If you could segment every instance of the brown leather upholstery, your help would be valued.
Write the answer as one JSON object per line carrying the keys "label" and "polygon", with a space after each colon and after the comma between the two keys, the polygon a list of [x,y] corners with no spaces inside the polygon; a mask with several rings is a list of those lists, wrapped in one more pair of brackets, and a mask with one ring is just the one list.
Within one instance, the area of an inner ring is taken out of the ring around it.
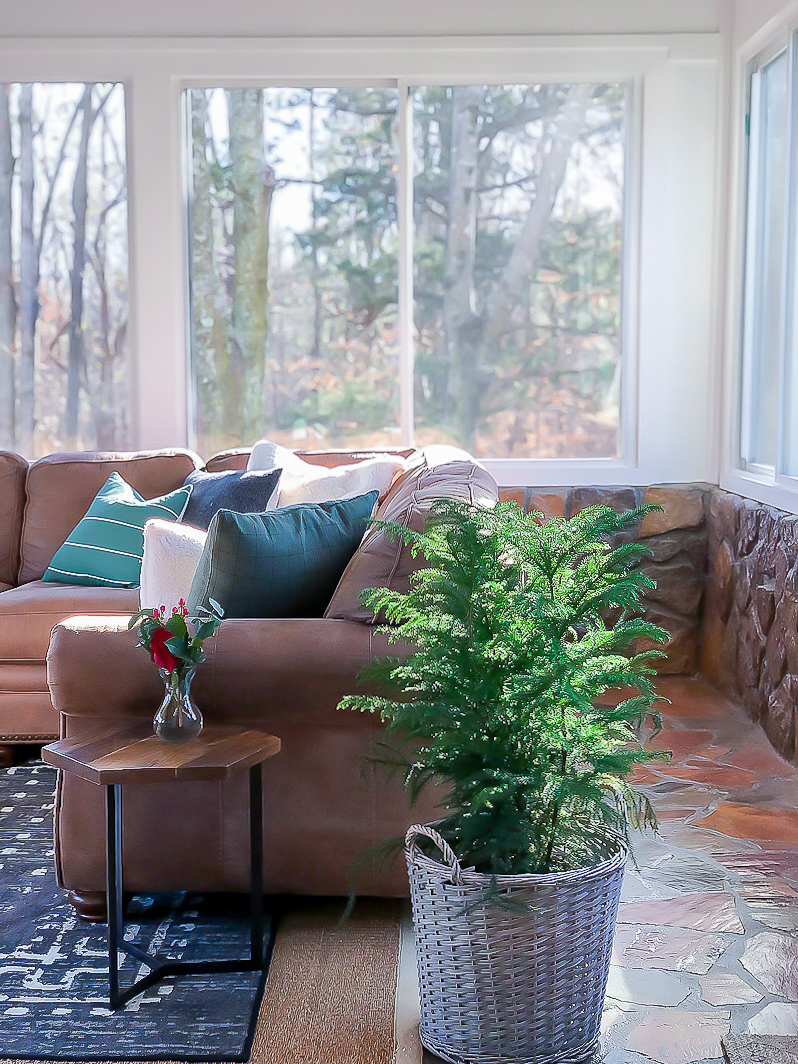
{"label": "brown leather upholstery", "polygon": [[0,591],[4,585],[12,586],[16,583],[19,566],[19,553],[25,495],[25,482],[28,464],[24,458],[11,452],[0,451]]}
{"label": "brown leather upholstery", "polygon": [[0,452],[0,743],[52,738],[58,733],[58,720],[47,691],[44,665],[51,628],[59,621],[75,613],[92,614],[130,613],[137,608],[138,591],[81,587],[41,582],[40,578],[58,548],[84,514],[94,496],[114,469],[147,499],[178,488],[188,474],[199,466],[200,458],[187,450],[156,452],[58,454],[28,464],[17,456]]}
{"label": "brown leather upholstery", "polygon": [[45,662],[51,630],[58,622],[77,614],[97,615],[130,614],[138,609],[138,589],[99,588],[47,582],[36,580],[4,592],[0,596],[0,663]]}
{"label": "brown leather upholstery", "polygon": [[33,742],[49,742],[58,736],[59,725],[57,713],[53,710],[47,685],[45,666],[41,664],[19,667],[0,664],[0,744],[17,744]]}
{"label": "brown leather upholstery", "polygon": [[[355,673],[375,655],[388,650],[384,638],[358,622],[315,619],[227,620],[207,647],[208,660],[198,670],[193,693],[207,720],[256,725],[281,737],[283,750],[264,767],[266,891],[317,894],[346,894],[354,864],[368,845],[402,834],[411,821],[436,817],[432,795],[412,811],[398,780],[388,781],[381,770],[360,765],[382,728],[374,717],[337,710],[340,696],[355,689]],[[125,789],[125,885],[136,890],[246,890],[248,880],[246,779],[238,778],[226,783]],[[48,659],[48,676],[54,704],[62,712],[62,734],[88,738],[106,724],[134,719],[149,722],[162,692],[157,672],[119,620],[106,622],[76,617],[56,628]],[[104,818],[102,789],[66,775],[58,792],[56,810],[56,855],[60,884],[79,891],[104,890]],[[355,880],[359,893],[399,897],[407,892],[406,875],[400,859],[387,869],[371,858]]]}
{"label": "brown leather upholstery", "polygon": [[[416,531],[422,531],[427,512],[436,500],[448,498],[491,507],[498,499],[498,485],[486,469],[465,452],[453,447],[435,445],[418,452],[411,458],[411,466],[396,480],[376,513],[376,519],[393,522]],[[408,589],[410,573],[419,566],[421,560],[413,558],[410,548],[374,525],[367,532],[358,550],[349,563],[325,612],[325,616],[374,623],[374,612],[361,604],[360,593],[365,588],[384,586],[403,593]]]}
{"label": "brown leather upholstery", "polygon": [[55,624],[76,613],[105,615],[111,613],[131,614],[138,608],[138,590],[83,587],[38,581],[0,592],[0,742],[23,742],[35,739],[49,739],[58,736],[58,716],[52,707],[46,681],[45,662],[51,631]]}
{"label": "brown leather upholstery", "polygon": [[176,449],[167,451],[131,453],[84,452],[51,455],[35,462],[29,467],[26,485],[27,498],[22,535],[19,583],[40,579],[55,553],[87,510],[92,500],[112,471],[117,471],[146,499],[164,494],[181,486],[186,476],[201,465],[201,460],[193,452]]}
{"label": "brown leather upholstery", "polygon": [[209,459],[204,467],[207,472],[218,472],[228,470],[245,470],[251,449],[236,449],[220,452]]}
{"label": "brown leather upholstery", "polygon": [[[428,793],[412,812],[398,777],[361,764],[374,739],[385,737],[380,721],[371,716],[337,710],[341,696],[357,690],[357,674],[376,656],[401,652],[371,626],[357,620],[328,617],[299,619],[228,619],[206,647],[207,657],[194,682],[195,698],[207,719],[260,727],[281,737],[283,750],[263,768],[267,891],[338,895],[348,892],[353,866],[368,846],[402,835],[409,823],[437,817],[436,796]],[[245,890],[248,882],[245,780],[241,777],[225,783],[127,788],[125,795],[125,879],[129,889],[150,891],[174,889]],[[61,713],[61,735],[90,739],[101,727],[137,719],[147,727],[162,697],[161,681],[122,619],[76,617],[55,627],[48,655],[48,679],[54,707]],[[104,819],[102,790],[67,774],[59,787],[56,804],[56,859],[61,885],[80,893],[104,890]],[[418,522],[435,496],[461,497],[490,506],[498,490],[485,470],[462,453],[433,449],[410,460],[414,470],[394,482],[380,512]],[[398,897],[407,891],[407,875],[399,860],[386,868],[368,858],[355,883],[361,893]],[[357,580],[375,579],[375,559],[384,573],[386,556],[383,549],[361,559],[349,569],[346,590],[351,609]],[[395,550],[388,574],[406,581],[413,559]],[[312,457],[329,466],[351,462],[365,453],[325,452]]]}
{"label": "brown leather upholstery", "polygon": [[[412,448],[407,449],[381,449],[357,451],[332,450],[320,451],[310,451],[298,450],[294,453],[310,464],[322,465],[330,468],[353,463],[387,454],[407,458],[415,453]],[[221,452],[209,459],[205,467],[208,472],[216,472],[226,470],[245,470],[252,448],[240,448]]]}

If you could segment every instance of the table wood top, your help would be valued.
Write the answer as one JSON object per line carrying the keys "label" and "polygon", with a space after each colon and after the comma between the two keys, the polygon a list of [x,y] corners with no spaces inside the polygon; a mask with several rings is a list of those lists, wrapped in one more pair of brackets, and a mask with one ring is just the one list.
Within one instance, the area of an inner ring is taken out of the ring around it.
{"label": "table wood top", "polygon": [[184,742],[170,742],[161,739],[152,732],[149,726],[141,724],[109,728],[88,739],[64,739],[44,747],[41,754],[44,761],[98,785],[182,781],[206,781],[226,779],[277,754],[281,746],[280,738],[255,730],[212,725],[205,727],[198,737]]}

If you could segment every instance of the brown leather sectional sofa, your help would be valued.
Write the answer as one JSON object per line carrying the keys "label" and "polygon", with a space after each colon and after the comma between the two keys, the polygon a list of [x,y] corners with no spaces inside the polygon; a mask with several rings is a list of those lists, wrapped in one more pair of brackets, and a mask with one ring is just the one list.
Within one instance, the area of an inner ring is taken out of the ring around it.
{"label": "brown leather sectional sofa", "polygon": [[58,736],[58,717],[52,706],[46,682],[45,661],[52,628],[57,622],[75,614],[92,615],[129,614],[138,608],[137,590],[83,587],[46,582],[41,579],[52,557],[82,516],[111,472],[116,470],[147,499],[178,488],[187,475],[202,464],[198,456],[189,451],[177,450],[118,454],[100,453],[57,454],[32,462],[7,452],[0,452],[0,761],[9,759],[11,744],[46,741]]}
{"label": "brown leather sectional sofa", "polygon": [[[266,888],[269,893],[346,894],[355,864],[367,846],[401,835],[412,820],[437,816],[435,799],[430,794],[412,812],[398,780],[363,762],[382,726],[371,717],[336,709],[341,696],[356,689],[357,672],[373,658],[388,651],[388,641],[372,627],[358,597],[361,589],[378,583],[403,588],[415,563],[407,550],[369,533],[344,574],[324,618],[226,620],[208,647],[193,687],[198,704],[209,721],[250,725],[278,734],[283,748],[264,768]],[[19,720],[11,711],[25,702],[9,699],[7,675],[20,676],[15,691],[35,706],[29,718],[43,737],[50,737],[60,715],[60,734],[79,738],[94,736],[101,729],[132,723],[146,733],[163,691],[156,671],[125,626],[137,592],[62,596],[37,579],[111,470],[105,466],[90,477],[82,466],[68,502],[55,492],[57,466],[71,483],[78,474],[69,464],[92,461],[92,456],[46,459],[39,473],[35,462],[27,474],[26,518],[21,528],[22,563],[17,572],[31,585],[0,593],[0,672],[7,701],[2,721]],[[140,891],[194,889],[202,891],[247,890],[248,842],[244,778],[222,783],[127,788],[124,800],[125,888]],[[56,872],[81,916],[104,919],[104,799],[100,788],[68,775],[60,779],[56,796]],[[411,457],[412,468],[392,484],[378,515],[420,527],[425,511],[436,497],[458,497],[484,502],[497,497],[496,483],[479,465],[443,451],[417,452]],[[359,893],[395,897],[407,893],[406,874],[398,860],[385,867],[373,857],[362,864],[354,883]],[[171,453],[157,480],[144,485],[138,465],[119,470],[146,498],[178,486],[197,461],[188,451]],[[365,453],[314,452],[302,456],[325,466],[356,461]],[[208,470],[245,467],[248,451],[227,452],[207,462]],[[50,627],[56,624],[47,654],[47,679],[54,709],[43,701],[43,662]],[[2,633],[31,623],[31,654],[24,640]],[[43,522],[44,499],[60,511],[54,528]],[[25,606],[40,604],[34,622],[25,621]],[[58,603],[81,615],[64,621]],[[27,545],[36,528],[37,551]],[[33,659],[28,667],[22,661],[23,651]]]}

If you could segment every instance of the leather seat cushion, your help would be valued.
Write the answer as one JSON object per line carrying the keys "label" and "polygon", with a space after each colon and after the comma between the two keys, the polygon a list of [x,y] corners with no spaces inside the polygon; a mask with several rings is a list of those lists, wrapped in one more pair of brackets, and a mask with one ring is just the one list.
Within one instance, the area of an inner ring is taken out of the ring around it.
{"label": "leather seat cushion", "polygon": [[132,614],[138,610],[139,590],[102,588],[68,585],[51,582],[34,581],[0,593],[0,661],[25,663],[45,661],[52,628],[58,623],[74,615]]}

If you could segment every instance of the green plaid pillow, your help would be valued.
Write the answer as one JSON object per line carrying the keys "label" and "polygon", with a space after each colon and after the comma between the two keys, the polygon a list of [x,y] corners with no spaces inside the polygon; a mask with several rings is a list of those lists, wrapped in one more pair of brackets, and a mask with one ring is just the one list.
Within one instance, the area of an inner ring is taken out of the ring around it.
{"label": "green plaid pillow", "polygon": [[138,587],[140,580],[144,523],[151,518],[177,521],[183,516],[192,488],[184,486],[166,495],[146,501],[115,471],[96,495],[87,512],[56,553],[43,576],[45,581],[91,586]]}
{"label": "green plaid pillow", "polygon": [[311,504],[298,504],[258,514],[239,514],[222,508],[211,520],[206,543],[188,597],[189,611],[193,614],[197,609],[209,611],[211,598],[222,607],[225,617],[321,617],[347,564],[361,542],[378,497],[377,490],[350,499]]}

